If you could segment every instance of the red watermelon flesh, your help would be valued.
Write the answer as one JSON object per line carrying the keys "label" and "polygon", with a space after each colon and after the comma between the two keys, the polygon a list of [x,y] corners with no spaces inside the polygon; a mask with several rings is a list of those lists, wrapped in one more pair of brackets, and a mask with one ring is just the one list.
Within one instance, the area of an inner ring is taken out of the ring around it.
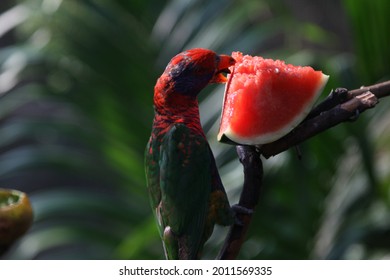
{"label": "red watermelon flesh", "polygon": [[295,66],[279,60],[265,59],[261,57],[245,55],[239,52],[233,52],[232,56],[236,60],[236,64],[229,70],[233,73],[229,75],[225,90],[222,114],[218,140],[227,143],[229,139],[240,144],[258,145],[272,142],[284,136],[300,123],[307,115],[330,77],[320,71],[316,71],[310,67]]}

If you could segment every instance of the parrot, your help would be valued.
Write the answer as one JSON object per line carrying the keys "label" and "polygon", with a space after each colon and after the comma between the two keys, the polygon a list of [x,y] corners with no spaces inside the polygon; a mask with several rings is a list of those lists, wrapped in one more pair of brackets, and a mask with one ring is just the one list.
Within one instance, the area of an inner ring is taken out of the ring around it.
{"label": "parrot", "polygon": [[201,125],[199,113],[198,94],[208,85],[214,83],[226,83],[227,79],[224,74],[230,73],[229,68],[235,64],[235,60],[230,56],[216,53],[208,49],[196,48],[179,53],[170,60],[163,73],[157,80],[154,90],[154,116],[151,134],[145,150],[145,169],[147,186],[150,202],[163,244],[166,259],[199,259],[204,245],[211,235],[216,224],[227,226],[233,224],[235,219],[234,208],[230,206],[227,195],[221,180],[214,157]]}

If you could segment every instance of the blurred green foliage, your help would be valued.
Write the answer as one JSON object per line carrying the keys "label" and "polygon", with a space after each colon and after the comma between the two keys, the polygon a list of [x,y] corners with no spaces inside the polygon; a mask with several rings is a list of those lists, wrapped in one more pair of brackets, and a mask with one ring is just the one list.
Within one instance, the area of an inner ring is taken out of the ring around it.
{"label": "blurred green foliage", "polygon": [[[313,66],[332,76],[323,96],[333,87],[354,88],[390,78],[389,19],[390,2],[386,0],[365,1],[253,0],[246,1],[220,0],[213,1],[197,0],[144,1],[104,0],[8,0],[0,2],[0,187],[13,188],[28,192],[35,212],[34,226],[3,258],[15,259],[163,259],[162,248],[146,194],[143,166],[143,151],[149,135],[153,115],[152,100],[154,83],[171,57],[184,49],[202,47],[228,54],[237,50],[254,55],[283,59],[290,63]],[[303,159],[299,160],[294,151],[289,151],[265,161],[265,188],[246,242],[241,250],[240,259],[371,259],[390,258],[390,129],[389,100],[383,100],[375,109],[363,114],[355,123],[339,125],[301,145]],[[242,182],[242,170],[233,148],[216,142],[223,86],[211,86],[201,95],[201,118],[217,160],[222,177],[232,203],[237,201]],[[218,227],[205,248],[205,259],[215,258],[227,230]]]}

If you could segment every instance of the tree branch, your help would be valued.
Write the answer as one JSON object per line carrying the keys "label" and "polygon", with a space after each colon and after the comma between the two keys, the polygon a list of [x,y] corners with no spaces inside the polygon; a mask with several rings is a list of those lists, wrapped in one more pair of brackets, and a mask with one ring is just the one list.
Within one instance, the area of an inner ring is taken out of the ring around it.
{"label": "tree branch", "polygon": [[[259,200],[261,190],[263,174],[263,169],[259,151],[253,146],[237,146],[236,148],[239,159],[244,169],[244,183],[243,188],[238,205],[250,210],[254,210]],[[252,218],[252,214],[237,213],[237,219],[241,224],[236,223],[231,227],[218,257],[218,259],[235,259],[237,256],[243,243]]]}
{"label": "tree branch", "polygon": [[[263,170],[262,163],[260,157],[261,153],[266,158],[276,155],[314,136],[323,131],[346,121],[355,121],[359,115],[366,110],[372,108],[377,104],[379,99],[390,95],[390,81],[385,82],[349,91],[343,88],[339,88],[331,92],[327,98],[312,110],[308,116],[301,124],[288,134],[282,138],[274,142],[257,147],[251,146],[237,146],[237,153],[244,169],[244,184],[238,205],[250,209],[254,209],[258,203],[262,186]],[[241,225],[235,224],[231,227],[220,253],[217,259],[235,259],[238,255],[251,221],[251,215],[245,214],[238,214],[237,216],[242,223]]]}

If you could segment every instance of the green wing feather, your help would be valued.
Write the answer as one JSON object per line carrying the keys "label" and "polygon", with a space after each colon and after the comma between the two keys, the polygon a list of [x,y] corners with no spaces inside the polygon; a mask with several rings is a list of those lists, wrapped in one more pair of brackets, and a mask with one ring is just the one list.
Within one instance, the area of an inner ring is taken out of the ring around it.
{"label": "green wing feather", "polygon": [[171,259],[183,258],[192,259],[198,258],[199,252],[203,246],[204,241],[204,233],[206,225],[210,194],[212,189],[212,174],[210,166],[212,162],[208,144],[204,137],[194,134],[187,126],[180,124],[174,124],[163,138],[160,146],[156,143],[150,142],[147,148],[146,165],[148,184],[152,207],[156,209],[155,213],[167,257]]}

